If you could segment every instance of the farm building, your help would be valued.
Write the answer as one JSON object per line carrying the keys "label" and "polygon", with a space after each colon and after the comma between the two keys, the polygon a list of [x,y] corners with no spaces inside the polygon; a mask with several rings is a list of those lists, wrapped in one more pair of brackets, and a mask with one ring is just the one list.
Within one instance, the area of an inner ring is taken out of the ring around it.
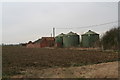
{"label": "farm building", "polygon": [[63,47],[63,36],[64,36],[66,35],[62,33],[60,34],[59,35],[55,37],[55,46],[58,47]]}
{"label": "farm building", "polygon": [[79,44],[79,35],[75,33],[71,32],[69,32],[69,33],[63,36],[63,46],[66,47],[77,47]]}
{"label": "farm building", "polygon": [[27,48],[34,48],[34,45],[32,41],[29,41],[26,45]]}
{"label": "farm building", "polygon": [[79,47],[80,46],[85,48],[94,47],[96,46],[97,48],[96,43],[99,39],[99,34],[96,33],[90,30],[84,34],[81,35],[81,45],[80,42],[80,38],[78,34],[73,32],[72,31],[67,34],[63,34],[63,33],[60,34],[54,38],[55,37],[42,37],[42,38],[37,40],[33,42],[31,41],[28,43],[27,43],[26,47],[31,48],[35,48],[50,47],[63,47],[67,48],[74,47]]}
{"label": "farm building", "polygon": [[55,42],[55,38],[53,37],[42,37],[40,45],[42,47],[53,47]]}
{"label": "farm building", "polygon": [[94,45],[99,39],[99,34],[96,33],[90,30],[84,34],[81,35],[82,41],[82,46],[87,48],[92,47],[94,47]]}
{"label": "farm building", "polygon": [[53,37],[42,37],[42,38],[37,40],[33,42],[29,42],[26,47],[29,48],[36,48],[49,47],[53,47],[55,42],[55,38]]}

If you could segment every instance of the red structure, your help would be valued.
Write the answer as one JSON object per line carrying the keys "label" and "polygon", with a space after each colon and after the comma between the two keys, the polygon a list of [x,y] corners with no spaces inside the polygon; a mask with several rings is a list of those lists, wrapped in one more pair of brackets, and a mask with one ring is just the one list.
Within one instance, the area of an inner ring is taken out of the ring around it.
{"label": "red structure", "polygon": [[29,42],[26,47],[29,48],[36,48],[49,47],[53,47],[55,43],[55,38],[53,37],[41,37],[43,38],[36,40],[38,41],[33,42]]}
{"label": "red structure", "polygon": [[40,42],[40,47],[50,47],[54,46],[55,40],[53,37],[42,37],[41,44]]}
{"label": "red structure", "polygon": [[28,48],[34,48],[33,42],[31,41],[29,41],[26,46]]}
{"label": "red structure", "polygon": [[55,47],[62,47],[62,44],[59,43],[55,43]]}

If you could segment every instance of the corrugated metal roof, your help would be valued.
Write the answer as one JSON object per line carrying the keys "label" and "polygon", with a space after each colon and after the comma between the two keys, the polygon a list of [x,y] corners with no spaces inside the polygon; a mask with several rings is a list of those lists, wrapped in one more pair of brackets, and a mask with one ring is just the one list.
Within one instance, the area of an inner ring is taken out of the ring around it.
{"label": "corrugated metal roof", "polygon": [[43,40],[39,39],[33,42],[34,43],[41,43],[41,41]]}
{"label": "corrugated metal roof", "polygon": [[[33,42],[33,44],[38,43],[40,43],[45,40],[49,41],[50,40],[54,40],[54,37],[42,37],[42,38],[37,40]],[[29,41],[29,43],[30,43],[30,42]],[[32,42],[31,41],[31,43],[32,43]]]}
{"label": "corrugated metal roof", "polygon": [[78,34],[71,31],[72,32],[70,32],[67,34],[65,35],[78,35]]}
{"label": "corrugated metal roof", "polygon": [[66,34],[62,33],[57,36],[55,37],[62,37]]}
{"label": "corrugated metal roof", "polygon": [[84,34],[82,35],[91,34],[99,34],[95,32],[94,32],[90,30]]}

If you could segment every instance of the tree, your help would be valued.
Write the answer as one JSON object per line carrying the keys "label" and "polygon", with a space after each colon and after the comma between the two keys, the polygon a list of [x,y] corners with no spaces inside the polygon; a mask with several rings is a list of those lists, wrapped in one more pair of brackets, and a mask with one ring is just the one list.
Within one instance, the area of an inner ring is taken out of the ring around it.
{"label": "tree", "polygon": [[110,49],[119,50],[120,44],[120,27],[116,28],[113,28],[106,32],[101,39],[101,43],[104,49]]}

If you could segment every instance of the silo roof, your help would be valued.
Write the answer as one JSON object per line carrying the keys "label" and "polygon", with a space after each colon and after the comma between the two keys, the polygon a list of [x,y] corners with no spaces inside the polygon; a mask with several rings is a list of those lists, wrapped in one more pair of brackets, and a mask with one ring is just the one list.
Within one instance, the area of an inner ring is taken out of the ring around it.
{"label": "silo roof", "polygon": [[84,34],[82,35],[89,34],[99,34],[95,32],[94,32],[90,30]]}
{"label": "silo roof", "polygon": [[62,33],[57,36],[55,37],[61,37],[65,35],[66,34]]}
{"label": "silo roof", "polygon": [[72,32],[70,32],[67,34],[65,35],[78,35],[78,34],[71,31]]}

